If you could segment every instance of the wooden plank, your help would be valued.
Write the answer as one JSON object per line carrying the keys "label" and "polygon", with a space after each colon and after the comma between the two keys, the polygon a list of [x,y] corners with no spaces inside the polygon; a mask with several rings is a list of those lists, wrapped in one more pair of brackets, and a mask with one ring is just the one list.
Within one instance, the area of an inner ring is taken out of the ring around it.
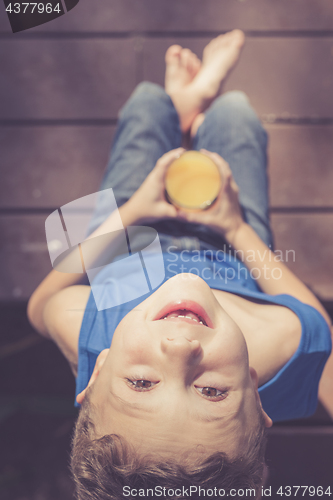
{"label": "wooden plank", "polygon": [[43,40],[22,40],[16,39],[12,41],[3,40],[0,47],[0,61],[3,77],[0,81],[0,99],[1,119],[106,119],[116,117],[117,113],[135,86],[135,55],[133,39],[81,40],[71,39],[61,40],[55,39]]}
{"label": "wooden plank", "polygon": [[333,234],[332,230],[333,224],[333,214],[329,213],[321,214],[317,213],[307,214],[272,214],[272,225],[275,236],[275,247],[282,252],[284,262],[295,274],[309,286],[324,300],[333,300],[333,285],[332,281],[333,271]]}
{"label": "wooden plank", "polygon": [[[1,369],[7,372],[7,377],[1,377],[0,388],[2,400],[30,394],[37,402],[42,403],[38,395],[48,394],[50,404],[53,397],[61,397],[65,400],[73,396],[74,386],[74,381],[66,360],[55,344],[38,335],[28,321],[25,302],[0,303],[0,317],[2,326],[0,348]],[[37,339],[34,344],[28,345],[28,339]],[[23,397],[22,399],[23,406],[27,407]],[[24,383],[22,379],[22,373],[25,373]],[[42,377],[38,376],[38,372],[43,373]]]}
{"label": "wooden plank", "polygon": [[[44,40],[42,53],[40,49],[40,40],[16,40],[12,42],[5,40],[1,43],[0,58],[4,76],[0,83],[2,119],[100,119],[115,118],[120,108],[135,86],[135,53],[133,40],[72,40]],[[276,118],[311,117],[333,117],[333,74],[332,41],[328,39],[252,39],[248,39],[241,61],[226,83],[225,90],[238,89],[247,92],[257,112],[272,121]],[[163,84],[164,66],[164,55],[168,46],[178,41],[200,54],[208,39],[185,39],[168,38],[154,40],[146,39],[144,45],[142,78]]]}
{"label": "wooden plank", "polygon": [[0,208],[48,208],[57,207],[98,190],[108,159],[115,127],[54,127],[47,127],[12,127],[0,128],[1,172],[2,181],[0,185]]}
{"label": "wooden plank", "polygon": [[269,144],[270,201],[272,207],[333,207],[333,202],[332,194],[333,178],[332,160],[333,156],[333,126],[308,126],[268,125],[267,129],[270,137]]}
{"label": "wooden plank", "polygon": [[18,299],[23,300],[28,298],[36,287],[52,268],[46,243],[45,232],[45,220],[48,215],[21,216],[15,215],[3,216],[0,216],[0,229],[2,236],[0,251],[2,265],[0,269],[0,300]]}
{"label": "wooden plank", "polygon": [[[0,184],[0,208],[41,208],[56,207],[97,190],[99,186],[108,159],[115,127],[76,127],[72,126],[50,127],[0,127],[1,174],[2,180]],[[331,165],[333,154],[333,126],[324,126],[267,125],[270,138],[269,150],[270,199],[272,207],[332,207],[333,170]]]}
{"label": "wooden plank", "polygon": [[[332,39],[288,38],[248,38],[239,63],[225,84],[225,90],[241,90],[247,93],[254,107],[263,118],[273,121],[277,118],[303,118],[333,117],[333,101],[331,97],[333,90],[333,72]],[[209,42],[208,38],[195,39],[175,37],[144,40],[143,69],[143,78],[163,85],[164,73],[164,54],[170,45],[177,43],[194,51],[201,58],[204,46]]]}
{"label": "wooden plank", "polygon": [[[228,30],[238,27],[245,30],[280,30],[284,31],[293,30],[332,30],[333,7],[331,0],[280,0],[276,2],[270,2],[263,0],[240,2],[233,0],[205,0],[204,6],[201,0],[184,0],[180,2],[176,0],[146,0],[139,2],[135,0],[110,0],[102,4],[93,3],[89,0],[80,0],[79,4],[70,12],[53,21],[28,31],[32,33],[37,32],[82,32],[86,31],[93,32],[151,31],[155,32],[180,31],[186,32],[195,31],[219,31]],[[4,32],[10,32],[10,25],[8,20],[4,14],[0,20],[0,30]]]}
{"label": "wooden plank", "polygon": [[[272,223],[276,239],[276,248],[281,250],[285,263],[307,284],[324,299],[333,300],[333,288],[332,284],[333,266],[332,258],[333,252],[333,234],[331,230],[333,223],[333,214],[273,214]],[[27,299],[38,284],[51,269],[51,265],[45,241],[45,232],[44,225],[47,214],[43,215],[0,215],[0,229],[2,236],[2,243],[0,251],[2,265],[0,272],[0,300],[17,299]]]}
{"label": "wooden plank", "polygon": [[[319,432],[313,433],[307,426],[304,430],[295,428],[287,427],[291,431],[288,433],[278,432],[268,433],[268,440],[266,458],[270,473],[267,486],[271,486],[271,496],[267,490],[266,495],[275,499],[280,497],[275,494],[282,485],[282,491],[288,491],[287,486],[291,487],[292,492],[297,491],[292,485],[311,485],[316,487],[322,484],[324,491],[331,483],[331,466],[333,458],[333,437],[330,430],[326,430],[321,427]],[[286,428],[284,427],[272,427],[274,431]],[[312,487],[311,494],[315,492]],[[305,494],[305,498],[311,498]],[[299,492],[305,489],[300,488]]]}
{"label": "wooden plank", "polygon": [[[277,426],[273,426],[268,432],[269,437],[286,437],[290,436],[295,437],[304,436],[302,437],[310,436],[312,437],[317,436],[325,437],[324,436],[330,437],[333,440],[333,426],[323,425],[303,425],[298,427],[291,425],[286,425],[285,423]],[[307,419],[308,423],[311,417],[308,417]],[[327,424],[331,421],[329,420],[325,423]]]}

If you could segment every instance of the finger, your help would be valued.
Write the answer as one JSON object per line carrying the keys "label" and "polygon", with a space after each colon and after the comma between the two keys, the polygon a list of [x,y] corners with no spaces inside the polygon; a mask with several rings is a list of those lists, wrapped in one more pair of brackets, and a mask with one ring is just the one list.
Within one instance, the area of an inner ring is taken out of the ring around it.
{"label": "finger", "polygon": [[177,208],[166,201],[158,203],[160,204],[156,206],[156,213],[154,214],[161,218],[175,218],[178,216],[178,212]]}
{"label": "finger", "polygon": [[157,161],[155,169],[157,174],[162,177],[165,175],[167,169],[174,160],[178,158],[185,152],[185,148],[177,148],[166,153]]}
{"label": "finger", "polygon": [[183,220],[189,222],[193,221],[194,220],[193,213],[187,212],[182,210],[178,210],[177,213],[178,217]]}
{"label": "finger", "polygon": [[179,218],[186,220],[187,220],[188,216],[189,215],[185,212],[181,210],[178,210],[177,214]]}
{"label": "finger", "polygon": [[166,217],[174,218],[177,217],[178,213],[176,207],[166,202],[165,213],[166,211]]}
{"label": "finger", "polygon": [[180,147],[169,151],[162,156],[158,161],[159,162],[168,162],[171,158],[178,157],[186,150],[182,147]]}
{"label": "finger", "polygon": [[220,161],[220,160],[225,161],[218,153],[206,150],[206,149],[203,148],[199,151],[215,160],[212,160],[215,161],[217,160]]}
{"label": "finger", "polygon": [[231,172],[229,165],[219,154],[215,152],[211,152],[207,150],[203,149],[200,150],[200,151],[207,156],[209,156],[214,162],[217,166],[222,168],[225,171]]}
{"label": "finger", "polygon": [[224,189],[229,185],[233,178],[232,176],[232,172],[228,163],[217,153],[208,151],[208,150],[203,149],[199,150],[211,158],[214,162],[218,168],[222,179],[222,189]]}
{"label": "finger", "polygon": [[231,184],[230,182],[231,187],[235,192],[239,193],[239,187],[238,185],[232,177]]}

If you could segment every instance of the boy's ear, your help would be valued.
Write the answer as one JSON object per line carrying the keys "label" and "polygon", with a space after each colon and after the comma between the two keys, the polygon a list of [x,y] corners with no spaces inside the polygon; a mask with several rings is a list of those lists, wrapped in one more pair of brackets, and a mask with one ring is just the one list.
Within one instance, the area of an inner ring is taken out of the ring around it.
{"label": "boy's ear", "polygon": [[258,389],[258,382],[259,380],[258,375],[256,371],[253,367],[249,367],[250,375],[256,389]]}
{"label": "boy's ear", "polygon": [[255,369],[251,367],[249,368],[250,372],[250,375],[256,389],[256,396],[261,409],[264,416],[265,424],[266,428],[268,428],[272,426],[273,425],[273,421],[272,420],[267,414],[262,407],[260,396],[258,392],[258,382],[259,380],[258,375]]}
{"label": "boy's ear", "polygon": [[104,363],[109,352],[109,349],[104,349],[97,357],[94,369],[87,386],[82,392],[77,395],[76,400],[78,404],[82,404],[83,401],[85,397],[87,389],[94,383],[97,378]]}
{"label": "boy's ear", "polygon": [[264,415],[265,423],[265,427],[268,428],[272,427],[273,423],[272,419],[270,418],[266,412],[262,409],[263,415]]}

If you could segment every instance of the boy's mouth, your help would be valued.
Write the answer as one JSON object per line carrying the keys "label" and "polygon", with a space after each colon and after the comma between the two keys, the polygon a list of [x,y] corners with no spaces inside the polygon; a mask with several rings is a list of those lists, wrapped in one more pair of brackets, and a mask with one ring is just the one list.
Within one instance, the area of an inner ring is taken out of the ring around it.
{"label": "boy's mouth", "polygon": [[189,323],[191,323],[195,322],[195,323],[207,326],[203,318],[197,315],[191,311],[184,309],[180,309],[176,311],[168,314],[162,318],[160,318],[166,320],[179,321],[177,320],[183,321],[190,320]]}
{"label": "boy's mouth", "polygon": [[203,326],[213,328],[212,322],[204,309],[198,303],[191,301],[185,300],[171,303],[164,307],[157,315],[153,320],[179,321],[186,322],[195,326]]}

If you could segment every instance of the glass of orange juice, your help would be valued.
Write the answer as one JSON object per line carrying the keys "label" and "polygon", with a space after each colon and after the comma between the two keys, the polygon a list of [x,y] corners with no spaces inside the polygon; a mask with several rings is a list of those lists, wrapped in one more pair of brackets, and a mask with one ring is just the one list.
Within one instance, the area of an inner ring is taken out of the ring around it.
{"label": "glass of orange juice", "polygon": [[208,156],[196,151],[191,150],[184,153],[178,158],[172,162],[167,171],[165,182],[166,195],[169,201],[178,208],[189,211],[197,211],[204,210],[210,207],[216,199],[221,188],[221,177],[217,166]]}

